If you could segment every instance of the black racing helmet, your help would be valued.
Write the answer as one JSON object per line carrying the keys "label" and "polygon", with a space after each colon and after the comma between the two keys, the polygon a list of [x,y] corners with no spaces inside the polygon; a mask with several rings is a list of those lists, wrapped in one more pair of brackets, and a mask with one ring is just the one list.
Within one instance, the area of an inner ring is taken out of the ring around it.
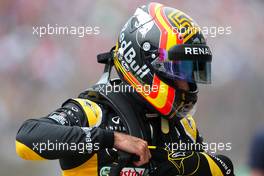
{"label": "black racing helmet", "polygon": [[[179,10],[156,3],[151,3],[147,5],[137,8],[134,14],[123,27],[119,36],[114,53],[114,65],[121,79],[134,88],[137,92],[147,103],[153,107],[164,117],[169,119],[175,117],[183,117],[192,111],[197,99],[197,88],[196,83],[200,83],[207,84],[211,82],[211,65],[212,55],[210,49],[207,45],[204,37],[195,21],[187,15]],[[174,83],[178,80],[186,81],[190,87],[189,91],[182,90]]]}

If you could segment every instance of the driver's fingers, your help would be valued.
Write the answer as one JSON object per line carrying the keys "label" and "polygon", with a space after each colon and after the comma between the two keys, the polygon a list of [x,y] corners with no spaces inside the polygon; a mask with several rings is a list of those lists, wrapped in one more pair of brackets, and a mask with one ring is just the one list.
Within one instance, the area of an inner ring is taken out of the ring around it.
{"label": "driver's fingers", "polygon": [[152,158],[150,150],[147,145],[147,153],[150,160],[151,156]]}
{"label": "driver's fingers", "polygon": [[133,163],[137,166],[140,166],[147,163],[148,161],[146,158],[146,156],[142,155],[140,156],[140,160],[136,162]]}
{"label": "driver's fingers", "polygon": [[138,149],[136,154],[140,157],[140,160],[138,162],[134,162],[135,165],[138,166],[148,163],[150,158],[151,158],[151,156],[150,152],[148,148],[147,142],[143,141],[138,144]]}

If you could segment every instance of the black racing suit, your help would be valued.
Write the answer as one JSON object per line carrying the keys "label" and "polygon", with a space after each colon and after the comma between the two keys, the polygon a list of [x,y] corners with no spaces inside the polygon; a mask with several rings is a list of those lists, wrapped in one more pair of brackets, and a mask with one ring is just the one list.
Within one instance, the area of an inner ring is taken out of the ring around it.
{"label": "black racing suit", "polygon": [[[119,117],[112,109],[101,104],[95,103],[87,99],[78,98],[69,100],[58,109],[46,116],[39,119],[30,119],[25,121],[20,128],[16,137],[16,152],[22,158],[28,160],[44,160],[59,159],[60,164],[63,176],[88,176],[107,175],[111,166],[114,161],[111,153],[114,141],[113,131],[118,131],[125,132],[126,130]],[[151,135],[155,141],[156,147],[150,149],[152,154],[151,164],[154,169],[150,171],[150,167],[148,163],[140,168],[132,168],[132,166],[123,169],[119,175],[130,176],[143,175],[147,173],[157,176],[162,175],[170,176],[179,175],[223,176],[228,175],[233,175],[233,169],[232,162],[226,157],[222,155],[212,156],[200,150],[194,151],[172,151],[173,144],[181,142],[186,144],[195,143],[201,143],[202,141],[192,117],[190,116],[184,118],[180,121],[173,123],[167,123],[159,117],[154,117],[145,110],[145,114],[142,114],[142,118],[145,118],[146,129]],[[151,129],[147,128],[151,126]]]}

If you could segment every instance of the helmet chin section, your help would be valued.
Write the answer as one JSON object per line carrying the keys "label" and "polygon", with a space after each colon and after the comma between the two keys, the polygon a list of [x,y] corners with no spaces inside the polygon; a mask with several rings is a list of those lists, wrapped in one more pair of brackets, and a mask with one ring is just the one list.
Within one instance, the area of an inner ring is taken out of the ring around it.
{"label": "helmet chin section", "polygon": [[196,109],[197,95],[198,91],[187,91],[179,90],[180,89],[176,90],[176,95],[174,103],[172,108],[172,112],[167,116],[164,118],[180,120],[185,117],[189,115],[193,115],[196,111]]}
{"label": "helmet chin section", "polygon": [[196,83],[188,83],[189,87],[189,91],[192,92],[197,92],[198,94],[198,88]]}

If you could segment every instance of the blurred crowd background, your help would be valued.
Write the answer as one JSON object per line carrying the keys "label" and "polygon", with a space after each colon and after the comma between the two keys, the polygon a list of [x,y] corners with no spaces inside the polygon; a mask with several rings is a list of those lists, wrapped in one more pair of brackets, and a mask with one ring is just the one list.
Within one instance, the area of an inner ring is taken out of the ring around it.
{"label": "blurred crowd background", "polygon": [[[36,162],[24,161],[17,157],[15,150],[15,135],[20,125],[25,119],[42,117],[59,107],[63,101],[71,97],[76,97],[79,93],[93,84],[98,80],[103,69],[102,65],[96,64],[96,55],[101,52],[107,51],[114,45],[121,27],[134,12],[137,7],[148,2],[144,0],[81,0],[75,1],[37,0],[0,0],[0,175],[18,175],[22,176],[35,175],[39,176],[52,175],[59,175],[60,169],[57,161],[45,162]],[[196,20],[200,26],[231,26],[232,34],[228,35],[221,35],[206,38],[214,53],[213,64],[213,84],[208,86],[200,86],[200,93],[197,113],[195,117],[201,133],[208,142],[232,142],[232,150],[222,152],[231,157],[235,165],[237,175],[247,175],[248,150],[251,137],[257,129],[263,128],[264,122],[264,68],[263,49],[264,35],[263,31],[264,27],[264,0],[205,0],[201,1],[181,0],[157,0],[157,1],[184,11]],[[100,35],[91,35],[81,38],[76,36],[62,35],[48,35],[41,38],[32,34],[34,26],[46,26],[46,24],[76,26],[98,26],[100,30]]]}

